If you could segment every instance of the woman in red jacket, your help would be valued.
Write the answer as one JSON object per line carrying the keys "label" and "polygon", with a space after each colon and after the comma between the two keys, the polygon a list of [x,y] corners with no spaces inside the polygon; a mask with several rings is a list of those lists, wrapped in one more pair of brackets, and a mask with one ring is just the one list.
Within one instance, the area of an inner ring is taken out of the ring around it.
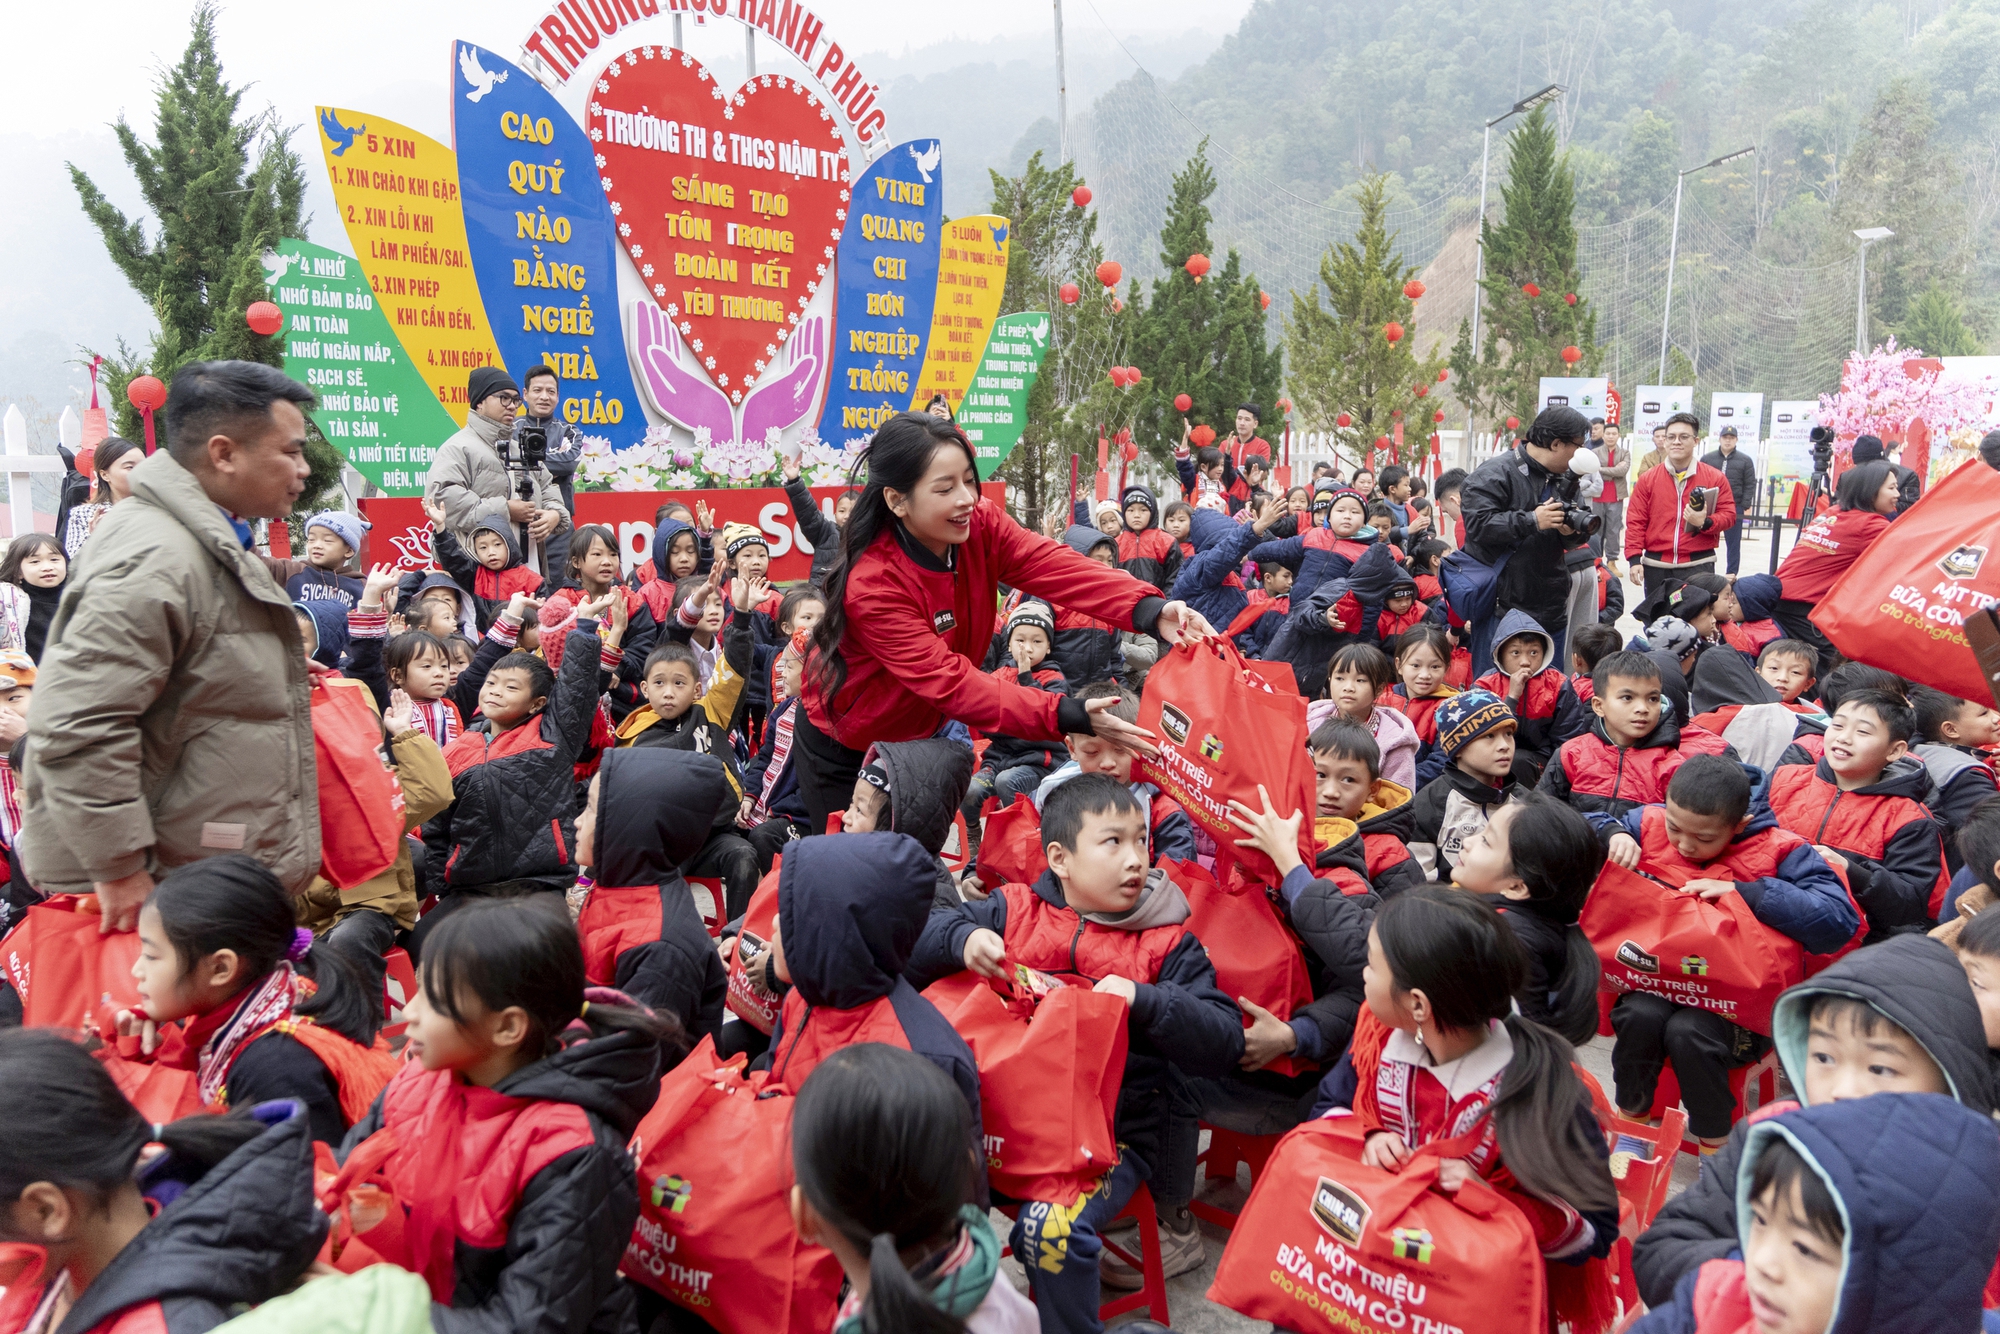
{"label": "woman in red jacket", "polygon": [[1787,637],[1813,644],[1820,656],[1819,674],[1823,677],[1837,662],[1834,649],[1809,618],[1813,606],[1824,597],[1841,574],[1888,528],[1900,499],[1897,475],[1886,461],[1872,461],[1851,468],[1842,475],[1836,489],[1837,509],[1811,522],[1776,571],[1783,590],[1773,616]]}
{"label": "woman in red jacket", "polygon": [[1106,712],[1117,700],[1078,701],[1001,681],[978,670],[990,643],[999,584],[1006,584],[1123,629],[1156,634],[1169,641],[1212,633],[1202,617],[1133,578],[1022,528],[999,507],[981,498],[970,444],[955,424],[906,412],[881,425],[866,453],[867,484],[843,531],[842,550],[827,578],[827,613],[814,630],[796,737],[799,785],[815,832],[825,830],[828,814],[845,808],[869,745],[930,737],[950,722],[1030,740],[1060,740],[1065,733],[1094,735],[1148,751],[1153,735]]}

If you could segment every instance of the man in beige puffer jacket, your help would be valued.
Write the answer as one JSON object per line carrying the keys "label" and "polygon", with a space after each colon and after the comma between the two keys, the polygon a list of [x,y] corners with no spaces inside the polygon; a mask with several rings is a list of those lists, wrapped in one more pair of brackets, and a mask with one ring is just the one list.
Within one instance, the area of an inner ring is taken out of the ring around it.
{"label": "man in beige puffer jacket", "polygon": [[175,375],[166,406],[167,445],[131,472],[131,499],[109,511],[82,550],[48,634],[26,738],[22,859],[30,881],[45,893],[96,891],[109,930],[132,926],[156,874],[219,852],[242,851],[264,862],[294,893],[306,890],[322,860],[307,663],[290,598],[251,549],[249,520],[283,518],[301,493],[308,473],[303,412],[313,392],[270,367],[244,362],[191,363]]}

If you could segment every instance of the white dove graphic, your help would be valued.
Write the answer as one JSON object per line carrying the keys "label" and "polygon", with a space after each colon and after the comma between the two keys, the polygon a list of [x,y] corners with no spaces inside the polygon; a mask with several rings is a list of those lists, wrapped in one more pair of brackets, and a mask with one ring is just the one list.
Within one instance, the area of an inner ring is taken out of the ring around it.
{"label": "white dove graphic", "polygon": [[287,255],[272,251],[266,251],[261,258],[267,285],[274,285],[280,281],[300,258],[297,254]]}
{"label": "white dove graphic", "polygon": [[921,153],[913,146],[907,150],[915,163],[925,183],[933,181],[931,173],[937,169],[941,158],[941,141],[932,141],[928,149]]}
{"label": "white dove graphic", "polygon": [[473,47],[461,45],[459,59],[461,73],[473,89],[466,94],[467,101],[477,103],[499,83],[504,83],[508,77],[507,72],[492,73],[483,69]]}

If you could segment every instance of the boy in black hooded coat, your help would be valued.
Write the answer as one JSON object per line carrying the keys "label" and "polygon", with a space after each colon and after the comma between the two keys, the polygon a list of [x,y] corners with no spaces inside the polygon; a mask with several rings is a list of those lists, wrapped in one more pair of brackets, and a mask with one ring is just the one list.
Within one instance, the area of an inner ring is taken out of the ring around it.
{"label": "boy in black hooded coat", "polygon": [[579,859],[588,865],[595,884],[578,920],[587,973],[593,985],[612,986],[655,1012],[677,1017],[692,1043],[719,1031],[722,1022],[728,976],[680,869],[702,850],[714,818],[733,798],[722,762],[712,756],[668,748],[607,750],[577,825]]}

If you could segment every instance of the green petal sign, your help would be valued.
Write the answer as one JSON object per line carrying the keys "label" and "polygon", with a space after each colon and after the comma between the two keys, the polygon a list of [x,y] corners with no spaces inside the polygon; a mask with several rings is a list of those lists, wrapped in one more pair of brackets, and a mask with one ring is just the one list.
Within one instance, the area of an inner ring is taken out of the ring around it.
{"label": "green petal sign", "polygon": [[266,257],[267,283],[285,317],[285,371],[319,395],[312,416],[322,435],[363,475],[390,495],[418,495],[436,448],[459,429],[410,360],[380,308],[356,259],[302,240],[285,239]]}
{"label": "green petal sign", "polygon": [[960,406],[957,421],[973,444],[977,469],[982,480],[992,477],[1019,442],[1027,421],[1027,400],[1048,350],[1051,326],[1047,312],[1021,312],[997,319],[974,379]]}

